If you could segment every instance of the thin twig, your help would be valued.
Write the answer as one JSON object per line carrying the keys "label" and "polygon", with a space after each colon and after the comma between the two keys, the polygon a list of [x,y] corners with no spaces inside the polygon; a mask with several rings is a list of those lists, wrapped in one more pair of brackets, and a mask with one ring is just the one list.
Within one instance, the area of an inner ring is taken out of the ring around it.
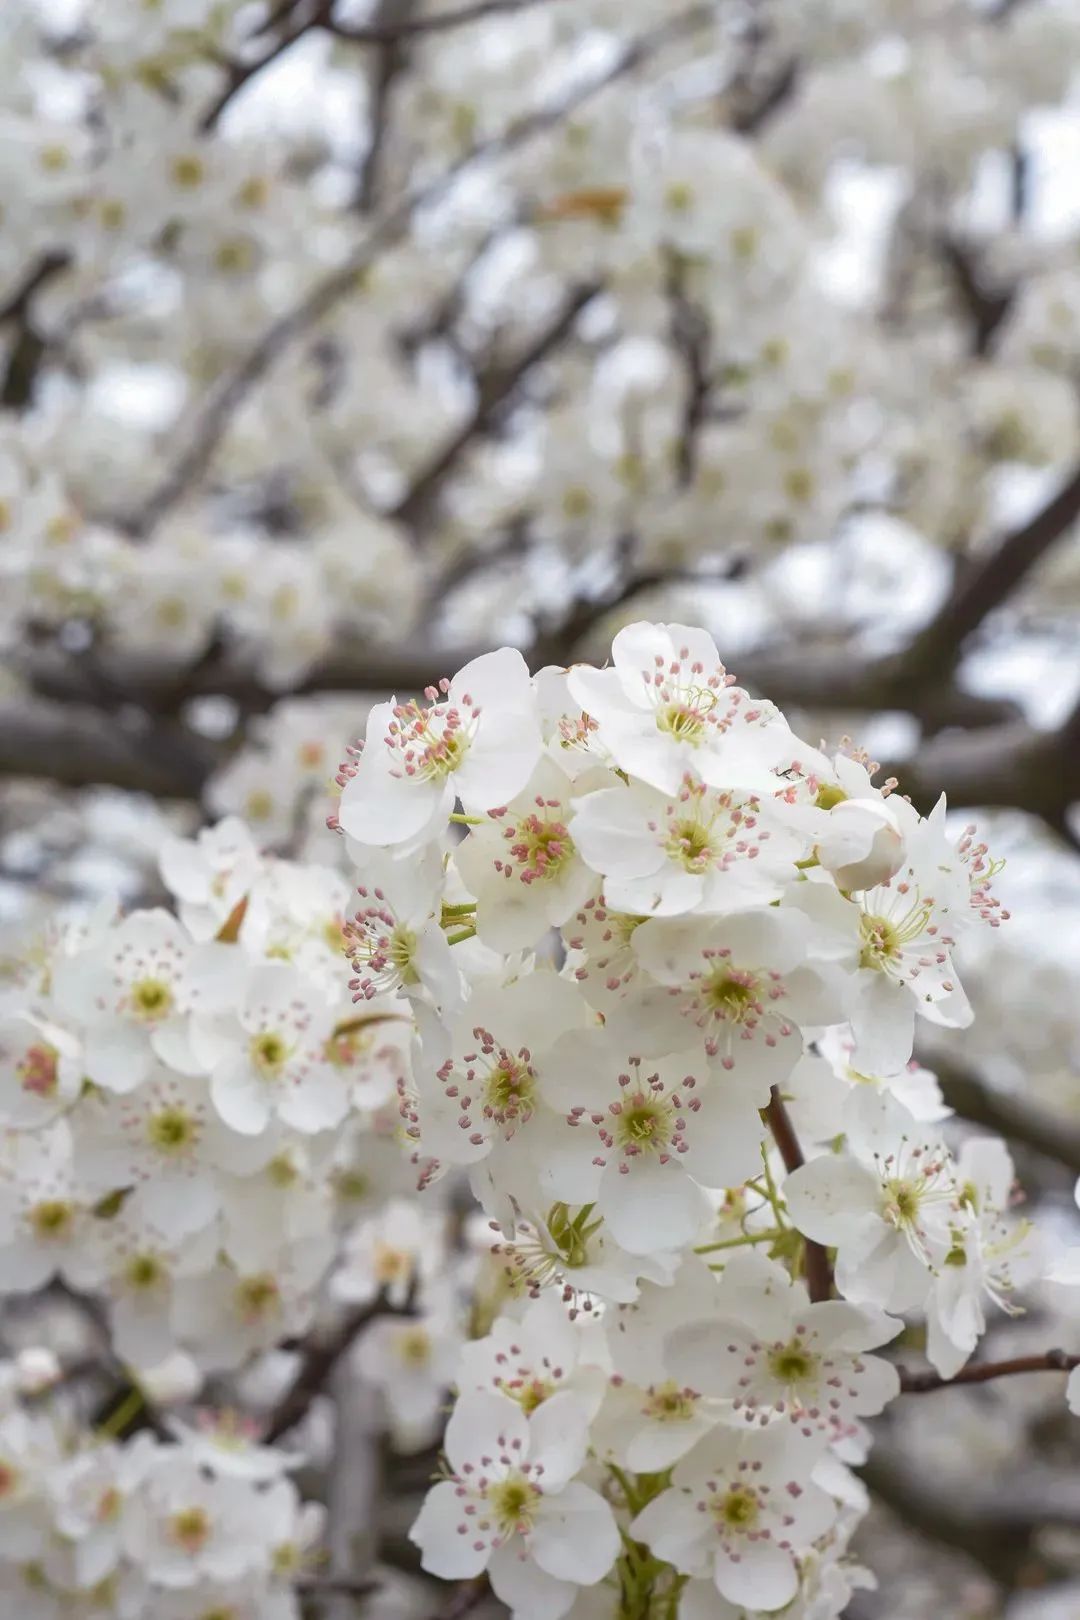
{"label": "thin twig", "polygon": [[946,1378],[933,1370],[912,1372],[899,1368],[901,1393],[914,1394],[929,1393],[959,1385],[986,1383],[1003,1377],[1036,1372],[1070,1372],[1080,1365],[1080,1355],[1068,1353],[1060,1349],[1052,1349],[1040,1354],[1027,1355],[995,1362],[969,1364],[951,1378]]}
{"label": "thin twig", "polygon": [[351,43],[365,45],[388,45],[425,35],[451,30],[494,15],[517,14],[544,4],[552,4],[555,0],[477,0],[476,4],[395,23],[376,23],[353,25],[332,23],[329,30],[336,36]]}
{"label": "thin twig", "polygon": [[516,357],[504,365],[494,366],[479,379],[476,403],[470,416],[435,453],[390,515],[402,523],[415,524],[423,514],[437,490],[468,445],[488,431],[500,407],[505,403],[524,376],[552,352],[572,330],[580,313],[599,291],[598,283],[590,282],[572,288],[552,320]]}
{"label": "thin twig", "polygon": [[[226,82],[219,93],[207,108],[199,121],[198,128],[203,134],[212,131],[226,108],[240,90],[310,31],[325,24],[329,16],[334,0],[320,0],[312,16],[284,33],[258,58],[248,63],[227,60],[223,65],[226,73]],[[280,20],[287,21],[289,14],[287,9]]]}
{"label": "thin twig", "polygon": [[463,1582],[456,1588],[445,1607],[441,1607],[430,1616],[430,1620],[460,1620],[478,1606],[487,1594],[489,1588],[486,1576],[482,1576]]}
{"label": "thin twig", "polygon": [[[778,1088],[774,1086],[765,1116],[786,1170],[789,1174],[805,1164],[805,1157]],[[827,1252],[822,1245],[804,1238],[804,1268],[806,1285],[812,1302],[827,1301],[832,1295],[832,1271]]]}
{"label": "thin twig", "polygon": [[292,1384],[269,1415],[263,1434],[264,1444],[272,1444],[302,1420],[316,1397],[321,1394],[338,1361],[351,1347],[364,1328],[377,1319],[386,1316],[411,1316],[415,1308],[411,1296],[402,1307],[392,1306],[384,1297],[380,1297],[347,1313],[328,1337],[308,1342],[302,1354],[301,1364]]}

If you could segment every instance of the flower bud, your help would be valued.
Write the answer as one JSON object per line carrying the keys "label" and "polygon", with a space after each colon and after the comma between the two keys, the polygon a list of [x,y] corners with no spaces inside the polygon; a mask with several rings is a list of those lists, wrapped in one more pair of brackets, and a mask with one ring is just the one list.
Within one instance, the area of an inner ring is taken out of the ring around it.
{"label": "flower bud", "polygon": [[840,889],[847,892],[868,890],[888,881],[899,869],[903,862],[905,849],[904,839],[885,807],[861,801],[848,800],[831,809],[829,829],[818,845],[816,853],[820,864],[830,871]]}

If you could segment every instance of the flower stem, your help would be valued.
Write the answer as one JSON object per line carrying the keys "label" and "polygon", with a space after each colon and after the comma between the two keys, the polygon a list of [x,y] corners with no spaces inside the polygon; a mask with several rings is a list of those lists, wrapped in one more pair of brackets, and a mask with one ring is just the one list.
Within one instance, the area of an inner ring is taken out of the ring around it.
{"label": "flower stem", "polygon": [[783,1228],[776,1227],[757,1233],[746,1234],[740,1237],[695,1247],[694,1252],[700,1255],[765,1243],[772,1243],[785,1234]]}

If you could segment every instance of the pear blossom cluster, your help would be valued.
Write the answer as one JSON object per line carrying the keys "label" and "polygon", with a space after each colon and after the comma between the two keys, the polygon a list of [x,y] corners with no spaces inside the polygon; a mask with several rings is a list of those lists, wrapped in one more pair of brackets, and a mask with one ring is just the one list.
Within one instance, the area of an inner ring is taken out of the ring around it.
{"label": "pear blossom cluster", "polygon": [[125,1443],[79,1431],[59,1413],[28,1410],[18,1399],[21,1381],[14,1366],[5,1363],[0,1428],[4,1488],[0,1514],[0,1593],[11,1612],[42,1620],[57,1615],[113,1616],[126,1620],[149,1614],[180,1620],[218,1614],[261,1620],[298,1620],[297,1582],[316,1567],[324,1513],[318,1504],[304,1504],[288,1471],[295,1462],[282,1452],[257,1445],[239,1429],[176,1426],[176,1435],[163,1442],[145,1433]]}
{"label": "pear blossom cluster", "polygon": [[[973,1017],[960,980],[965,940],[1007,921],[993,890],[998,867],[972,829],[919,813],[855,746],[810,747],[775,706],[738,686],[707,633],[687,625],[635,623],[616,636],[609,664],[530,671],[513,648],[482,655],[416,700],[376,703],[341,772],[326,864],[267,855],[240,816],[161,842],[157,863],[169,906],[73,908],[6,940],[0,1000],[0,1292],[29,1306],[56,1293],[107,1337],[106,1370],[131,1387],[118,1418],[91,1419],[57,1354],[30,1348],[7,1370],[0,1433],[0,1583],[34,1615],[292,1618],[327,1566],[322,1511],[300,1497],[289,1472],[322,1443],[306,1404],[275,1417],[305,1348],[348,1323],[349,1375],[373,1391],[396,1449],[442,1448],[437,1475],[410,1532],[423,1571],[446,1581],[485,1582],[520,1620],[617,1620],[654,1613],[833,1620],[872,1577],[851,1545],[868,1503],[856,1471],[872,1444],[869,1424],[902,1390],[895,1342],[910,1322],[922,1324],[928,1362],[947,1381],[962,1371],[991,1324],[1019,1317],[1032,1288],[1075,1288],[1076,1261],[1024,1216],[1007,1147],[987,1135],[955,1137],[940,1087],[914,1043],[964,1032]],[[320,788],[327,714],[300,702],[266,729],[267,756]],[[451,1218],[467,1187],[479,1207],[475,1219]]]}
{"label": "pear blossom cluster", "polygon": [[206,1370],[235,1368],[254,1353],[306,1332],[351,1210],[337,1190],[394,1128],[397,1093],[409,1071],[409,1023],[379,1003],[355,1010],[343,948],[350,890],[338,872],[262,856],[243,822],[229,817],[190,840],[172,836],[161,846],[160,869],[175,905],[115,914],[108,902],[26,941],[2,996],[0,1114],[2,1125],[0,1288],[29,1293],[58,1279],[74,1289],[103,1295],[114,1348],[131,1367],[150,1370],[181,1346]]}
{"label": "pear blossom cluster", "polygon": [[[981,1135],[950,1146],[940,1086],[912,1054],[919,1028],[964,1029],[972,1020],[957,964],[966,934],[1008,919],[992,892],[997,866],[970,827],[955,834],[940,803],[925,818],[850,745],[833,753],[801,741],[777,707],[737,686],[707,633],[686,625],[635,623],[616,635],[609,664],[529,671],[512,648],[482,655],[416,701],[377,703],[342,771],[336,825],[359,874],[348,944],[358,1007],[392,994],[410,1009],[415,1042],[398,1094],[405,1138],[426,1198],[448,1179],[468,1177],[512,1293],[488,1332],[459,1351],[444,1467],[412,1530],[426,1569],[451,1581],[485,1576],[521,1620],[642,1613],[837,1616],[866,1575],[847,1550],[866,1498],[850,1468],[866,1458],[871,1418],[901,1390],[887,1347],[912,1315],[925,1322],[928,1360],[951,1379],[975,1352],[990,1314],[1020,1312],[1023,1286],[1047,1275],[1049,1249],[1016,1205],[1014,1166],[1002,1141]],[[810,1253],[833,1257],[824,1292]]]}
{"label": "pear blossom cluster", "polygon": [[[437,1430],[460,1339],[460,1279],[438,1263],[446,1216],[436,1201],[421,1209],[402,1198],[411,1178],[395,1143],[398,1093],[409,1071],[410,1022],[386,999],[355,1008],[344,951],[350,887],[336,869],[263,856],[244,822],[228,817],[194,838],[166,837],[158,865],[172,904],[117,913],[111,903],[55,914],[43,929],[6,942],[0,991],[0,1294],[29,1307],[56,1292],[75,1303],[107,1346],[86,1353],[131,1386],[135,1412],[161,1405],[169,1416],[129,1437],[126,1409],[95,1428],[55,1354],[7,1369],[0,1423],[0,1588],[20,1614],[132,1617],[146,1613],[192,1620],[211,1614],[282,1620],[300,1615],[300,1588],[324,1568],[321,1507],[302,1503],[290,1474],[307,1452],[262,1440],[285,1374],[273,1368],[273,1353],[350,1312],[373,1321],[355,1348],[365,1379],[386,1390],[389,1418],[405,1447],[425,1444]],[[253,1409],[241,1380],[266,1364]],[[380,1302],[399,1315],[379,1322]]]}
{"label": "pear blossom cluster", "polygon": [[[521,1620],[835,1620],[872,1577],[859,1464],[916,1357],[949,1381],[994,1340],[1075,1357],[1079,1260],[1029,1218],[1006,1143],[954,1120],[935,1071],[975,1057],[994,1094],[1076,1115],[1075,969],[1054,930],[1005,928],[989,850],[939,804],[924,817],[854,744],[815,745],[729,675],[705,621],[730,656],[823,635],[875,660],[932,614],[950,575],[1074,476],[1080,439],[1080,236],[1059,143],[1074,114],[1080,10],[1066,0],[574,1],[474,7],[459,0],[5,0],[0,16],[0,704],[16,716],[72,701],[76,748],[25,756],[41,786],[4,786],[0,942],[0,1334],[0,1610],[37,1620],[297,1620],[335,1561],[328,1475],[357,1391],[414,1472],[442,1449],[411,1543],[423,1572],[493,1593]],[[974,1455],[1011,1469],[1028,1440],[1014,1409],[966,1406],[960,1389],[902,1424],[923,1479]],[[8,857],[8,814],[64,848],[56,889],[99,890],[98,837],[154,864],[134,903],[59,905]],[[1080,583],[1078,547],[1064,543],[1024,582],[1023,631],[1052,641]],[[95,722],[145,755],[159,810],[58,791],[52,780],[139,783],[138,763],[83,745]],[[315,1392],[290,1402],[311,1350],[345,1345]],[[83,1324],[77,1346],[50,1326],[56,1304]],[[413,701],[428,671],[466,666]]]}

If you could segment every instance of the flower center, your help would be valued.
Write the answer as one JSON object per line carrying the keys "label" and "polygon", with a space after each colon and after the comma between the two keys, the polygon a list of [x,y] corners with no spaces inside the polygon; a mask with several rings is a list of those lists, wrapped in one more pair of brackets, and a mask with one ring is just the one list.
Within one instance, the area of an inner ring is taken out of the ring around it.
{"label": "flower center", "polygon": [[807,1349],[800,1338],[794,1337],[787,1343],[774,1346],[767,1358],[770,1373],[781,1383],[789,1386],[805,1382],[816,1375],[818,1364],[817,1358]]}
{"label": "flower center", "polygon": [[555,1391],[556,1387],[554,1383],[534,1378],[518,1388],[504,1383],[499,1386],[505,1393],[518,1402],[524,1412],[528,1415],[538,1409]]}
{"label": "flower center", "polygon": [[917,898],[900,915],[891,917],[865,913],[860,917],[860,967],[887,972],[893,964],[904,963],[904,948],[911,945],[925,934],[932,915],[932,904]]}
{"label": "flower center", "polygon": [[708,1007],[723,1018],[736,1023],[744,1022],[749,1014],[759,1009],[758,985],[754,975],[724,966],[713,968],[704,987],[703,998]]}
{"label": "flower center", "polygon": [[46,1043],[39,1043],[27,1049],[17,1067],[16,1071],[22,1091],[42,1097],[49,1097],[55,1093],[58,1081],[58,1051]]}
{"label": "flower center", "polygon": [[688,871],[699,872],[711,864],[713,854],[709,831],[699,820],[684,820],[675,822],[666,846],[668,854]]}
{"label": "flower center", "polygon": [[46,1200],[35,1205],[29,1212],[29,1222],[36,1236],[43,1240],[59,1240],[69,1233],[74,1220],[75,1208],[73,1204],[64,1200]]}
{"label": "flower center", "polygon": [[177,157],[172,164],[172,176],[175,183],[183,189],[191,189],[201,185],[205,177],[205,167],[201,160],[193,154],[184,154]]}
{"label": "flower center", "polygon": [[760,1515],[760,1505],[756,1492],[745,1486],[732,1486],[715,1504],[714,1511],[718,1523],[727,1528],[741,1532],[749,1532],[755,1527]]}
{"label": "flower center", "polygon": [[166,1154],[177,1154],[193,1142],[197,1135],[197,1124],[193,1115],[179,1107],[167,1107],[150,1116],[147,1121],[147,1137],[153,1147]]}
{"label": "flower center", "polygon": [[819,788],[814,800],[814,805],[818,808],[828,811],[834,808],[839,804],[847,801],[848,795],[837,785],[826,784]]}
{"label": "flower center", "polygon": [[429,1334],[421,1328],[417,1327],[408,1330],[401,1335],[398,1341],[398,1353],[402,1362],[414,1367],[426,1366],[431,1360],[432,1344]]}
{"label": "flower center", "polygon": [[[479,711],[466,696],[462,701],[465,711],[447,702],[434,702],[426,709],[415,700],[395,707],[385,740],[388,747],[400,755],[404,776],[421,781],[442,781],[460,768],[470,748],[472,733]],[[436,699],[439,693],[432,687],[428,695]]]}
{"label": "flower center", "polygon": [[164,1279],[164,1270],[158,1258],[151,1254],[135,1255],[128,1264],[125,1275],[126,1282],[134,1291],[151,1291]]}
{"label": "flower center", "polygon": [[658,729],[673,736],[676,740],[696,745],[703,739],[708,718],[717,701],[715,694],[706,688],[693,688],[673,699],[663,703],[657,708],[656,721]]}
{"label": "flower center", "polygon": [[887,918],[864,914],[860,920],[860,930],[861,946],[859,960],[859,967],[882,971],[887,961],[896,961],[901,956],[899,932]]}
{"label": "flower center", "polygon": [[672,1380],[649,1389],[643,1411],[645,1415],[661,1422],[677,1422],[689,1420],[694,1414],[698,1398],[691,1390],[679,1388]]}
{"label": "flower center", "polygon": [[193,1506],[179,1511],[172,1516],[169,1526],[171,1537],[187,1553],[194,1554],[202,1549],[209,1537],[211,1527],[208,1515],[201,1507]]}
{"label": "flower center", "polygon": [[270,1276],[266,1274],[243,1279],[236,1290],[236,1302],[239,1313],[244,1321],[252,1323],[270,1314],[278,1305],[280,1294],[277,1282]]}
{"label": "flower center", "polygon": [[372,1267],[376,1279],[381,1286],[386,1287],[398,1280],[411,1276],[414,1264],[414,1256],[412,1251],[394,1247],[378,1239],[373,1246]]}
{"label": "flower center", "polygon": [[537,810],[527,815],[514,827],[507,829],[505,836],[512,841],[509,852],[518,864],[520,881],[527,883],[555,878],[566,868],[574,853],[574,847],[563,821],[548,816],[550,811],[558,808],[557,801],[546,802],[538,796]]}
{"label": "flower center", "polygon": [[300,1171],[287,1150],[275,1156],[267,1165],[267,1177],[275,1187],[284,1190],[296,1184],[300,1177]]}
{"label": "flower center", "polygon": [[417,941],[415,932],[394,919],[391,914],[375,905],[359,912],[345,931],[345,950],[361,976],[358,987],[370,998],[380,990],[393,991],[401,984],[414,986],[420,982],[414,963]]}
{"label": "flower center", "polygon": [[115,1522],[119,1516],[123,1503],[123,1495],[116,1486],[110,1486],[104,1490],[98,1502],[95,1516],[99,1524],[106,1524]]}
{"label": "flower center", "polygon": [[138,1019],[149,1022],[159,1019],[169,1013],[173,1005],[173,993],[168,983],[160,978],[147,977],[138,981],[132,986],[130,1001],[132,1011]]}
{"label": "flower center", "polygon": [[614,1137],[619,1146],[630,1156],[648,1150],[658,1151],[670,1144],[674,1131],[674,1107],[671,1099],[665,1096],[653,1097],[640,1092],[613,1105],[612,1111],[615,1115]]}
{"label": "flower center", "polygon": [[278,1032],[265,1031],[252,1038],[250,1045],[251,1060],[254,1067],[264,1079],[273,1080],[278,1078],[290,1053],[287,1043]]}
{"label": "flower center", "polygon": [[886,1200],[885,1215],[894,1225],[901,1226],[910,1224],[916,1220],[921,1202],[921,1191],[917,1184],[907,1181],[897,1179],[886,1182],[885,1191]]}
{"label": "flower center", "polygon": [[531,1527],[541,1493],[522,1475],[515,1474],[489,1487],[486,1493],[486,1502],[493,1518],[502,1534],[526,1533]]}
{"label": "flower center", "polygon": [[521,1119],[527,1120],[534,1111],[536,1096],[536,1075],[528,1060],[529,1055],[524,1049],[517,1056],[501,1048],[488,1075],[484,1088],[484,1114],[500,1125]]}

